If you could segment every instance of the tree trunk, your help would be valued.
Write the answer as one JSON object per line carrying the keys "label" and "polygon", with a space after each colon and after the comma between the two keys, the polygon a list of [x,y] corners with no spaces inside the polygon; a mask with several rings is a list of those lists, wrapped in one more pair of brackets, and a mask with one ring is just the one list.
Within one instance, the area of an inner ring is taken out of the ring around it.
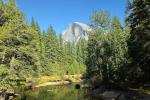
{"label": "tree trunk", "polygon": [[6,51],[6,47],[4,50],[4,54],[1,61],[2,65],[4,63]]}
{"label": "tree trunk", "polygon": [[13,69],[15,58],[13,55],[10,62],[10,69],[13,70]]}

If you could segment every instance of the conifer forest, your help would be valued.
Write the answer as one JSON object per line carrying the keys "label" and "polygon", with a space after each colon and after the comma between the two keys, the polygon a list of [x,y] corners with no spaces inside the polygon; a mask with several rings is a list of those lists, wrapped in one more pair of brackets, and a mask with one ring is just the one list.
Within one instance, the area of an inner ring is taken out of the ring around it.
{"label": "conifer forest", "polygon": [[[32,21],[28,21],[24,13],[18,6],[15,0],[0,0],[0,100],[150,100],[150,0],[127,0],[126,8],[123,24],[117,16],[111,17],[111,13],[104,10],[97,10],[90,14],[92,16],[87,16],[89,20],[88,26],[92,29],[87,32],[88,39],[84,38],[80,38],[75,41],[64,41],[65,35],[63,34],[58,34],[51,24],[47,30],[42,30],[39,23],[32,17]],[[56,90],[56,86],[58,88],[56,93],[47,89]],[[74,84],[70,87],[66,84]],[[108,96],[113,95],[112,98]]]}

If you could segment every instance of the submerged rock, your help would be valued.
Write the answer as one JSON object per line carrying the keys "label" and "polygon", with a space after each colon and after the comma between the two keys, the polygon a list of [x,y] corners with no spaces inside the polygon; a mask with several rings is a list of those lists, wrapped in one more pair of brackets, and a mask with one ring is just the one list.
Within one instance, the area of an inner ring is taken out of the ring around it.
{"label": "submerged rock", "polygon": [[106,91],[101,94],[102,99],[107,100],[114,100],[118,99],[121,94],[117,92],[113,91]]}

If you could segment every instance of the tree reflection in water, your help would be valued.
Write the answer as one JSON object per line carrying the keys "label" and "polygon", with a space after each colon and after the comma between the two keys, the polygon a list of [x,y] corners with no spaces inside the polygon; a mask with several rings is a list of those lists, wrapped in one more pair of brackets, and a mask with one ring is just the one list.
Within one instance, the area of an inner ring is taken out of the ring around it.
{"label": "tree reflection in water", "polygon": [[32,91],[20,91],[21,95],[22,96],[16,99],[18,100],[22,99],[20,100],[92,100],[94,99],[90,98],[90,95],[86,93],[88,92],[86,90],[81,88],[80,90],[76,89],[75,90],[75,85],[67,85],[65,86],[48,86],[37,88]]}

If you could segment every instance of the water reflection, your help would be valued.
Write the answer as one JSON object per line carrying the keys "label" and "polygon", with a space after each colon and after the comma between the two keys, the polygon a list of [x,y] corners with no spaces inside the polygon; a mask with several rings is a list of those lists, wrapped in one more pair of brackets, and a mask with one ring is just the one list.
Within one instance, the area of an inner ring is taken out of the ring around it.
{"label": "water reflection", "polygon": [[49,86],[33,89],[35,90],[29,91],[19,91],[21,94],[21,96],[16,99],[18,100],[90,100],[87,97],[85,90],[86,89],[81,89],[79,90],[75,89],[75,85],[68,85],[64,86]]}

